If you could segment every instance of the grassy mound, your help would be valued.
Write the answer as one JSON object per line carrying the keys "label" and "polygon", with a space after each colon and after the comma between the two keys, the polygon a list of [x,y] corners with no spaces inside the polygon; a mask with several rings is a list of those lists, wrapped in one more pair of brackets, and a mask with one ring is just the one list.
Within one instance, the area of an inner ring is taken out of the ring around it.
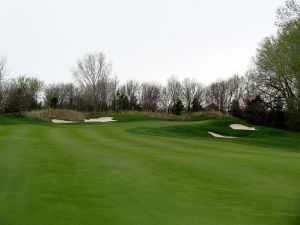
{"label": "grassy mound", "polygon": [[[197,123],[186,123],[178,125],[174,125],[163,127],[156,128],[150,127],[139,127],[128,130],[131,132],[141,133],[145,134],[163,136],[172,137],[187,138],[191,138],[212,137],[208,134],[208,130],[209,131],[217,133],[224,135],[240,137],[254,136],[261,135],[263,132],[259,129],[255,131],[239,130],[234,130],[230,128],[230,125],[236,123],[246,124],[245,122],[235,118],[219,118],[221,119],[209,120],[204,120]],[[282,132],[281,130],[277,132]]]}
{"label": "grassy mound", "polygon": [[208,131],[217,133],[222,135],[238,137],[240,140],[233,139],[229,140],[223,140],[221,141],[235,142],[239,142],[241,141],[246,144],[254,144],[268,146],[281,146],[286,148],[290,148],[293,150],[298,149],[300,152],[300,134],[272,128],[262,127],[256,126],[257,130],[253,131],[241,130],[234,130],[229,126],[232,124],[243,124],[248,126],[252,126],[244,121],[234,118],[228,118],[224,117],[219,119],[211,120],[207,120],[199,122],[193,123],[187,123],[162,127],[137,127],[126,130],[133,133],[156,136],[179,138],[190,139],[216,139],[209,134],[208,135]]}

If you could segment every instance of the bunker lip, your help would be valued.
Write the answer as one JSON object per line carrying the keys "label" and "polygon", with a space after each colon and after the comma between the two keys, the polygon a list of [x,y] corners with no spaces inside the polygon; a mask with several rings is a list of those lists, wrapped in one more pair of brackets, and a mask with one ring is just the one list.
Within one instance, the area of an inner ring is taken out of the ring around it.
{"label": "bunker lip", "polygon": [[256,129],[257,128],[247,126],[240,124],[231,124],[230,127],[231,128],[235,130],[244,130],[255,131]]}
{"label": "bunker lip", "polygon": [[102,122],[100,123],[111,122],[117,121],[112,118],[114,117],[102,117],[98,118],[88,119],[84,120],[84,122],[89,123]]}
{"label": "bunker lip", "polygon": [[214,137],[218,138],[233,139],[238,137],[228,136],[223,135],[208,131],[208,133]]}
{"label": "bunker lip", "polygon": [[63,124],[77,123],[77,121],[69,121],[56,119],[52,119],[52,123]]}

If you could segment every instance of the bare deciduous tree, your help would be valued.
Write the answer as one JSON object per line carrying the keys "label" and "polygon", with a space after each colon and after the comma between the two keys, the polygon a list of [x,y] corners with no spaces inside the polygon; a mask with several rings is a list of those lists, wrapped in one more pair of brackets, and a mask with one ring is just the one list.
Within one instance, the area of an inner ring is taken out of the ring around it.
{"label": "bare deciduous tree", "polygon": [[244,78],[239,76],[239,75],[236,74],[234,75],[226,81],[227,83],[226,109],[228,110],[233,102],[239,102],[240,105],[242,102],[243,97],[245,93],[245,84],[246,82]]}
{"label": "bare deciduous tree", "polygon": [[4,102],[5,106],[5,110],[8,112],[16,112],[20,113],[22,111],[36,109],[40,107],[39,101],[41,92],[43,87],[43,82],[35,78],[28,77],[24,76],[19,76],[21,77],[16,78],[9,82],[6,89],[6,93]]}
{"label": "bare deciduous tree", "polygon": [[226,112],[226,99],[227,85],[226,81],[222,80],[220,80],[218,81],[213,83],[209,86],[207,87],[206,92],[206,105],[211,108],[214,109],[215,109],[221,112]]}
{"label": "bare deciduous tree", "polygon": [[174,76],[172,76],[168,79],[167,84],[167,90],[169,98],[169,110],[177,101],[177,100],[181,98],[182,88],[180,81]]}
{"label": "bare deciduous tree", "polygon": [[142,86],[141,95],[141,101],[142,109],[145,111],[153,111],[153,112],[157,110],[160,97],[160,86],[154,83],[144,82],[146,83],[142,83],[141,88]]}
{"label": "bare deciduous tree", "polygon": [[0,112],[3,111],[3,106],[4,84],[4,77],[6,74],[6,59],[4,58],[0,58]]}
{"label": "bare deciduous tree", "polygon": [[0,83],[4,78],[4,77],[6,74],[6,58],[2,57],[0,57]]}
{"label": "bare deciduous tree", "polygon": [[137,101],[140,91],[140,85],[138,81],[134,80],[128,80],[126,84],[126,94],[129,100],[129,109],[132,110],[137,110]]}
{"label": "bare deciduous tree", "polygon": [[44,102],[45,106],[50,107],[52,107],[52,101],[55,97],[57,100],[55,106],[58,105],[60,97],[60,88],[58,84],[49,84],[51,85],[47,85],[44,89]]}
{"label": "bare deciduous tree", "polygon": [[200,97],[202,89],[200,84],[194,79],[187,78],[183,80],[182,85],[182,94],[184,105],[187,111],[187,112],[191,112],[193,100],[196,98],[194,97]]}
{"label": "bare deciduous tree", "polygon": [[62,108],[72,109],[79,108],[80,103],[78,102],[80,98],[81,92],[80,94],[80,89],[73,84],[72,83],[68,83],[64,84],[65,83],[62,83],[58,84],[52,84],[47,86],[44,90],[44,102],[46,106],[51,107],[53,98],[57,98],[57,107]]}
{"label": "bare deciduous tree", "polygon": [[102,52],[98,53],[92,54],[87,55],[82,59],[77,62],[77,68],[72,71],[73,75],[77,81],[82,87],[88,91],[92,98],[92,105],[94,111],[99,110],[104,110],[105,107],[107,107],[107,100],[109,96],[108,90],[110,86],[112,69],[111,64],[106,62],[106,56]]}
{"label": "bare deciduous tree", "polygon": [[170,99],[168,95],[167,87],[162,87],[161,90],[160,98],[159,103],[160,103],[159,107],[162,112],[168,112],[170,102],[169,99]]}
{"label": "bare deciduous tree", "polygon": [[277,15],[276,13],[277,18],[275,23],[278,27],[282,28],[286,26],[287,24],[296,23],[297,23],[300,17],[300,7],[295,0],[287,0],[284,6],[278,8],[277,11]]}
{"label": "bare deciduous tree", "polygon": [[117,77],[114,77],[109,80],[107,91],[108,91],[107,98],[107,107],[111,109],[112,107],[113,102],[116,97],[117,90],[118,86],[118,81]]}

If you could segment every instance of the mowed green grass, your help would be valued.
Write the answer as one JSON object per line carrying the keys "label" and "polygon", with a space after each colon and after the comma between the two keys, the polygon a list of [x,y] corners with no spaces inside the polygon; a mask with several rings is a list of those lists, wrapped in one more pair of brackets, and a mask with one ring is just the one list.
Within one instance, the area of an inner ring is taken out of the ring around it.
{"label": "mowed green grass", "polygon": [[[253,133],[245,132],[238,133],[230,130],[227,125],[237,120],[228,118],[208,121],[188,122],[178,122],[151,120],[102,124],[84,124],[60,125],[31,120],[23,117],[0,116],[0,225],[194,225],[243,224],[263,225],[300,224],[300,134],[262,127]],[[220,140],[207,135],[207,130],[240,136],[234,140]]]}

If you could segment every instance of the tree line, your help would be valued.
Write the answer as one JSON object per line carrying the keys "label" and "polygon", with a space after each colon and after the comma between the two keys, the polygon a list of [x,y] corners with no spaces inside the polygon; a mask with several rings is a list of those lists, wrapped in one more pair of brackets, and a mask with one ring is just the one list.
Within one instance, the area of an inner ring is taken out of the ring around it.
{"label": "tree line", "polygon": [[154,82],[140,82],[132,79],[122,84],[113,74],[111,64],[108,62],[104,53],[89,54],[80,59],[72,71],[75,82],[67,83],[46,84],[38,79],[26,76],[22,76],[8,80],[5,66],[6,62],[3,57],[0,61],[0,112],[18,112],[46,107],[72,109],[86,111],[119,111],[124,110],[157,111],[177,114],[195,112],[206,110],[214,110],[248,120],[254,123],[296,130],[300,130],[300,6],[293,0],[288,0],[277,11],[276,25],[278,29],[276,33],[264,39],[257,49],[257,53],[253,58],[251,66],[244,75],[234,75],[228,79],[220,79],[206,86],[193,79],[188,78],[181,80],[172,75],[164,85]]}

